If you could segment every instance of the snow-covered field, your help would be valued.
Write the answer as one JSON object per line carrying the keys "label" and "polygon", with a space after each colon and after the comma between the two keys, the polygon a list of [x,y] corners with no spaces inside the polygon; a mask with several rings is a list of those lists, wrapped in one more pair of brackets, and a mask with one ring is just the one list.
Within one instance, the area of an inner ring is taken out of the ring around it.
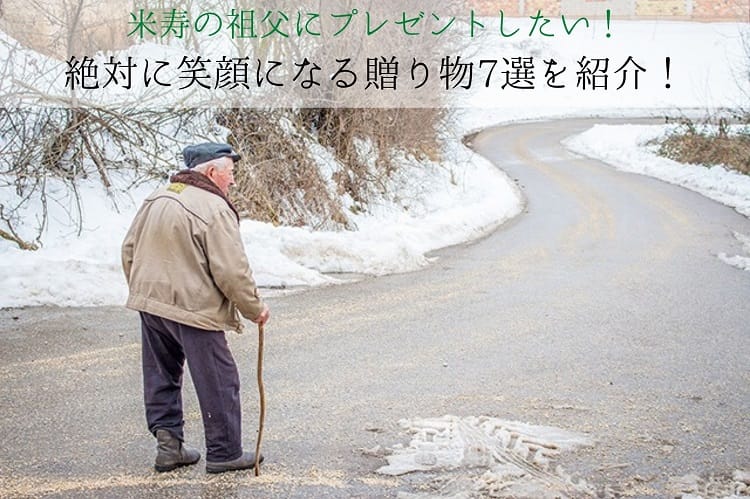
{"label": "snow-covered field", "polygon": [[[241,224],[242,235],[259,284],[266,287],[311,286],[338,282],[336,273],[383,274],[413,270],[430,263],[425,254],[434,249],[478,238],[520,212],[522,200],[511,180],[486,161],[461,145],[461,136],[489,125],[524,120],[579,116],[632,116],[695,115],[748,103],[750,93],[742,34],[748,25],[737,23],[638,22],[616,21],[610,39],[604,39],[602,22],[593,23],[592,29],[570,36],[513,38],[505,40],[489,31],[476,41],[477,58],[534,56],[537,61],[553,58],[567,68],[564,89],[545,88],[544,65],[536,67],[537,89],[523,90],[490,88],[455,94],[455,105],[461,108],[453,127],[454,135],[445,139],[442,164],[405,162],[403,171],[392,180],[391,195],[374,203],[367,214],[351,215],[359,230],[352,232],[329,232],[300,228],[279,227],[248,220]],[[84,221],[80,234],[68,218],[74,200],[65,195],[49,200],[50,221],[43,237],[44,246],[36,252],[22,251],[8,241],[0,240],[0,307],[35,305],[83,306],[123,304],[127,291],[120,267],[119,246],[140,201],[155,187],[147,184],[125,192],[115,190],[109,197],[93,184],[80,186]],[[750,179],[715,168],[690,167],[686,169],[653,155],[642,142],[664,132],[663,127],[597,127],[569,141],[571,149],[613,163],[616,167],[651,175],[697,190],[750,216]],[[610,58],[613,71],[629,57],[645,68],[637,90],[628,85],[616,91],[623,73],[613,75],[608,90],[584,90],[576,87],[576,61],[582,58]],[[12,202],[16,193],[11,187],[0,189],[0,202]],[[33,205],[28,210],[28,226],[36,225]],[[729,263],[750,267],[749,263],[728,257]],[[669,79],[664,66],[667,56],[671,62]]]}

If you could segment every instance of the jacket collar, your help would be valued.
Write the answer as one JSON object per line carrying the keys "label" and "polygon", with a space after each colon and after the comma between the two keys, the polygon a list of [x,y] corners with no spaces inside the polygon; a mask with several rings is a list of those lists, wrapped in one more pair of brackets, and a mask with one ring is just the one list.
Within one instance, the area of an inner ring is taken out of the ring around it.
{"label": "jacket collar", "polygon": [[201,173],[189,169],[185,169],[170,177],[170,183],[181,183],[193,186],[205,190],[222,198],[233,211],[239,224],[240,217],[237,210],[233,204],[225,194],[206,176]]}

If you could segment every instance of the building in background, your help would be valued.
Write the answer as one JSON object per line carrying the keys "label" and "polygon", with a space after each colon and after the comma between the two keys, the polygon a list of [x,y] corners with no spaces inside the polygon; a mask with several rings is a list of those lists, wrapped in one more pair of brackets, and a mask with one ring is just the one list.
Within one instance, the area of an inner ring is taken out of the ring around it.
{"label": "building in background", "polygon": [[608,8],[614,17],[621,19],[644,19],[667,18],[678,20],[750,22],[750,0],[468,0],[479,14],[491,16],[497,15],[501,9],[506,16],[531,16],[540,11],[545,15],[573,15],[591,18],[604,18]]}
{"label": "building in background", "polygon": [[[137,2],[117,0],[48,0],[44,2],[21,0],[0,0],[0,29],[21,43],[51,57],[66,60],[73,54],[91,53],[97,50],[112,50],[123,49],[135,42],[127,36],[129,14],[136,8],[136,4],[149,5],[149,0]],[[608,9],[614,19],[669,19],[678,20],[750,22],[750,0],[466,0],[468,6],[481,16],[497,16],[502,9],[505,16],[514,17],[532,16],[541,11],[544,16],[580,16],[590,18],[604,18]],[[184,0],[175,0],[173,5],[160,0],[153,9],[186,8]],[[245,0],[236,0],[238,6]],[[259,8],[255,5],[247,8]]]}

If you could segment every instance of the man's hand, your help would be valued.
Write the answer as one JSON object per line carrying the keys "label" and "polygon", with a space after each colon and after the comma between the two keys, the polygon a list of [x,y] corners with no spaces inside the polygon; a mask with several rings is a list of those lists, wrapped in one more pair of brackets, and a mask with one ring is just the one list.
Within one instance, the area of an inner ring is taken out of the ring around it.
{"label": "man's hand", "polygon": [[270,311],[267,305],[265,303],[262,311],[255,320],[251,321],[259,325],[263,325],[267,322],[270,317]]}

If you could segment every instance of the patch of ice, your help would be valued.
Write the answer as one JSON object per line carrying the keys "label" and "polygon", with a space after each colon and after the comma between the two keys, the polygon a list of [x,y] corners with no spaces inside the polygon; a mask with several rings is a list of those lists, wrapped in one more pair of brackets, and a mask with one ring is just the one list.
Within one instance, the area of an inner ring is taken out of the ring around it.
{"label": "patch of ice", "polygon": [[443,472],[456,472],[457,476],[432,495],[403,495],[403,497],[466,497],[585,497],[594,495],[594,490],[583,480],[576,482],[558,466],[553,466],[554,459],[562,452],[591,444],[589,438],[585,435],[551,427],[533,425],[488,417],[467,417],[446,416],[438,418],[404,419],[398,423],[413,436],[408,446],[397,445],[392,448],[392,454],[386,457],[389,464],[378,469],[378,474],[399,475],[416,471]]}

